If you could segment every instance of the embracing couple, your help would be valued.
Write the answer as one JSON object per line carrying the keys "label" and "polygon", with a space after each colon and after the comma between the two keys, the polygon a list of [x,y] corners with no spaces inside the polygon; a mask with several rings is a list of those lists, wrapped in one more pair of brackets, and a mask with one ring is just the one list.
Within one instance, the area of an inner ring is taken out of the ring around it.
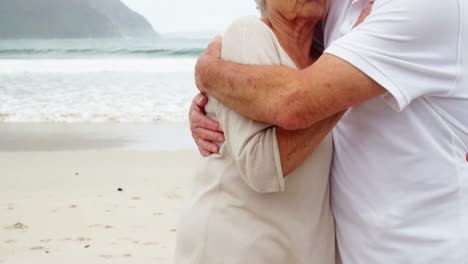
{"label": "embracing couple", "polygon": [[262,18],[242,18],[232,24],[221,40],[214,41],[199,59],[196,70],[197,85],[203,94],[195,97],[190,116],[193,136],[204,156],[195,174],[178,229],[175,264],[333,264],[464,264],[468,262],[468,2],[462,0],[359,0],[256,0]]}

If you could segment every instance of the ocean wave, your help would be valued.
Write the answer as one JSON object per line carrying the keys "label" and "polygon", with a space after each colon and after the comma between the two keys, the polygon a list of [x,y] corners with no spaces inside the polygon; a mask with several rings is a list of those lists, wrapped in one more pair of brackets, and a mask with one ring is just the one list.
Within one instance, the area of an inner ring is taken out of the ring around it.
{"label": "ocean wave", "polygon": [[87,48],[79,49],[51,49],[47,48],[43,49],[34,48],[14,49],[0,49],[0,56],[30,55],[65,55],[63,56],[72,55],[133,55],[158,56],[168,56],[175,57],[179,56],[183,57],[192,56],[199,56],[204,50],[200,48],[174,49],[161,49],[157,48],[145,49],[102,49],[104,48],[94,49]]}
{"label": "ocean wave", "polygon": [[[10,73],[0,73],[0,124],[4,122],[32,122],[77,123],[87,122],[96,123],[125,123],[186,122],[191,101],[197,92],[193,78],[193,72],[168,72],[166,68],[175,67],[179,69],[178,65],[159,64],[143,64],[144,60],[131,60],[116,60],[111,62],[92,60],[90,64],[78,62],[71,60],[60,60],[55,65],[55,61],[40,64],[35,60],[21,62],[31,68],[25,72],[18,69]],[[149,68],[157,71],[143,72],[140,68]],[[80,68],[88,69],[94,67],[90,72],[82,72]],[[46,70],[36,72],[36,67]],[[57,73],[56,68],[63,71]],[[112,67],[118,68],[117,72]]]}
{"label": "ocean wave", "polygon": [[[3,100],[0,94],[0,101],[11,101],[0,107],[0,124],[3,123],[145,123],[174,122],[178,123],[187,121],[190,104],[190,98],[186,96],[178,96],[181,98],[168,98],[165,100],[152,99],[141,103],[143,96],[133,96],[136,98],[126,99],[122,96],[115,96],[111,99],[93,98],[91,102],[84,102],[72,96],[60,96],[60,100],[50,99],[46,101],[22,99],[12,100]],[[65,103],[60,101],[72,101],[73,107],[68,107]]]}

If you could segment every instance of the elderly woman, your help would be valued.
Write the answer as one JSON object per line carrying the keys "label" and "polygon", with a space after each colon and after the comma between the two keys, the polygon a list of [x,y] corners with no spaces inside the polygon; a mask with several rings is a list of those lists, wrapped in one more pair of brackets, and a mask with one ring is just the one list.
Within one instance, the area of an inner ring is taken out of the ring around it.
{"label": "elderly woman", "polygon": [[[220,264],[224,263],[241,264],[289,264],[310,263],[331,264],[335,262],[335,240],[334,221],[329,202],[329,173],[332,156],[332,139],[328,133],[342,115],[330,118],[311,130],[297,131],[285,131],[270,125],[249,120],[223,105],[214,98],[210,98],[206,110],[209,116],[220,122],[227,141],[220,146],[220,152],[203,159],[194,177],[186,207],[183,212],[178,226],[175,264]],[[282,65],[302,69],[312,64],[321,55],[311,52],[314,30],[327,14],[328,0],[256,0],[263,18],[247,17],[234,22],[226,32],[223,39],[222,58],[243,64]],[[315,151],[306,161],[298,160],[295,172],[285,170],[285,163],[290,162],[290,152]],[[302,146],[299,142],[309,142]]]}

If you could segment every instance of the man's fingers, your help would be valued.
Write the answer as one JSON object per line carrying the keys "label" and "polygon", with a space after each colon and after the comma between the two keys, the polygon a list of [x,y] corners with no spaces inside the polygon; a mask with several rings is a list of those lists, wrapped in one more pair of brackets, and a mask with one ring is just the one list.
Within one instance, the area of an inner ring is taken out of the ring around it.
{"label": "man's fingers", "polygon": [[201,93],[200,93],[195,97],[193,102],[198,106],[201,108],[205,107],[205,106],[208,102],[208,98],[205,94]]}
{"label": "man's fingers", "polygon": [[209,130],[210,130],[223,133],[223,131],[219,122],[217,122],[208,117],[204,115],[203,115],[200,121],[201,121],[200,125],[198,126]]}
{"label": "man's fingers", "polygon": [[374,2],[375,1],[370,1],[369,3],[364,9],[361,13],[361,14],[354,26],[355,27],[359,26],[360,24],[364,22],[367,17],[371,14]]}
{"label": "man's fingers", "polygon": [[204,108],[208,101],[208,99],[205,95],[200,93],[193,99],[190,109],[189,117],[192,118],[192,113],[195,112],[205,114],[205,110]]}
{"label": "man's fingers", "polygon": [[212,153],[199,148],[199,150],[200,154],[204,157],[209,157]]}
{"label": "man's fingers", "polygon": [[219,123],[206,116],[205,114],[198,111],[191,111],[190,116],[190,123],[192,130],[195,128],[202,128],[218,132],[223,132]]}
{"label": "man's fingers", "polygon": [[208,153],[208,155],[211,155],[213,153],[219,153],[219,146],[216,144],[209,141],[207,141],[201,138],[196,138],[195,140],[201,154],[204,155]]}
{"label": "man's fingers", "polygon": [[198,94],[194,99],[192,103],[189,116],[192,135],[198,147],[200,154],[205,157],[209,156],[213,153],[219,153],[219,146],[212,142],[217,142],[222,143],[225,139],[220,124],[206,116],[204,108],[208,101],[207,95],[202,94]]}
{"label": "man's fingers", "polygon": [[217,132],[210,130],[198,127],[192,129],[192,133],[195,137],[199,137],[203,139],[203,140],[215,142],[222,143],[225,141],[225,138],[223,133]]}

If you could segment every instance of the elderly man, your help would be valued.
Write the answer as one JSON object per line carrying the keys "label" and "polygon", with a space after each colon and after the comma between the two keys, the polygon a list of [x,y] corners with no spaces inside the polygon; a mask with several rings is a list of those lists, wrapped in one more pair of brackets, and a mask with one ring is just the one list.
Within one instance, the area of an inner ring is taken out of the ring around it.
{"label": "elderly man", "polygon": [[[333,132],[335,149],[331,174],[333,211],[336,219],[338,247],[344,264],[406,263],[417,264],[449,264],[468,263],[468,107],[468,3],[464,0],[376,0],[372,13],[362,25],[351,30],[362,8],[368,4],[369,0],[333,0],[325,29],[325,53],[315,64],[301,72],[287,68],[240,65],[219,60],[219,43],[214,42],[200,58],[196,73],[199,88],[245,116],[292,130],[306,128],[349,107],[348,111]],[[195,107],[191,114],[194,135],[203,153],[218,151],[207,141],[221,137],[214,123],[200,116],[200,110]],[[204,98],[200,96],[195,99],[202,106]]]}

